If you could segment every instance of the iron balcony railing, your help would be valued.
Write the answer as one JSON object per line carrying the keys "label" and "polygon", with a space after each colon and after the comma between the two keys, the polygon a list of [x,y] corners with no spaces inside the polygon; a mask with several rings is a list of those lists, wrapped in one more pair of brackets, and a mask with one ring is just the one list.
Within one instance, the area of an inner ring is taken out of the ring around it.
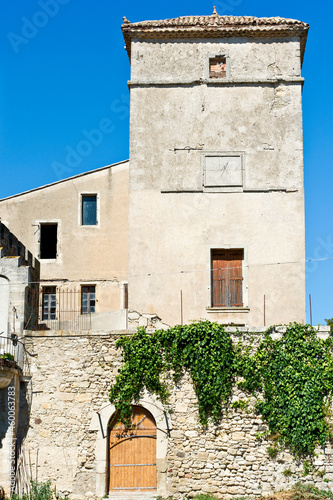
{"label": "iron balcony railing", "polygon": [[16,340],[14,342],[10,335],[6,336],[2,333],[0,336],[0,356],[7,354],[9,354],[13,356],[15,362],[17,367],[22,369],[23,371],[26,364],[26,357],[24,347],[22,342],[17,340],[17,336],[15,334]]}
{"label": "iron balcony railing", "polygon": [[71,290],[64,290],[51,286],[46,286],[40,290],[30,292],[35,295],[30,302],[31,306],[27,316],[27,320],[25,324],[25,329],[30,330],[90,330],[92,326],[92,315],[95,311],[95,294],[90,290],[86,292]]}

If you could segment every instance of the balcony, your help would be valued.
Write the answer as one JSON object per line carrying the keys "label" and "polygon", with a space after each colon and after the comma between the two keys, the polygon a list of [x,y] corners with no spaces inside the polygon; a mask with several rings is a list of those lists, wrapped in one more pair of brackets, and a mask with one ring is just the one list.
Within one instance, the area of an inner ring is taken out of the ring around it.
{"label": "balcony", "polygon": [[21,343],[19,343],[15,346],[13,342],[10,338],[6,337],[0,335],[0,389],[6,388],[10,383],[14,375],[22,372],[23,364],[23,347]]}

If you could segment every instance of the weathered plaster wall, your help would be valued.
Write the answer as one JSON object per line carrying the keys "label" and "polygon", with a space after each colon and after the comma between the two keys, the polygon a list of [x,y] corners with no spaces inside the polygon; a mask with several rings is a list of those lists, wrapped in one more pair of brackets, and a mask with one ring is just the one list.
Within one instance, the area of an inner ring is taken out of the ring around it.
{"label": "weathered plaster wall", "polygon": [[282,77],[301,77],[299,38],[275,39],[271,38],[256,40],[247,37],[241,38],[233,37],[216,40],[166,40],[162,42],[158,40],[144,40],[132,42],[131,57],[132,79],[142,82],[160,81],[173,83],[174,81],[181,80],[193,81],[207,78],[206,68],[201,61],[209,55],[222,54],[228,56],[231,62],[230,79],[268,79]]}
{"label": "weathered plaster wall", "polygon": [[[38,479],[50,479],[55,482],[58,491],[70,493],[70,498],[80,500],[97,497],[102,497],[107,491],[107,424],[113,413],[108,400],[108,394],[122,361],[121,353],[115,349],[115,343],[120,334],[109,332],[49,332],[26,332],[27,349],[39,357],[31,359],[31,382],[32,402],[30,410],[30,425],[24,446],[26,451],[30,450],[34,471],[38,447]],[[197,414],[197,400],[189,377],[185,375],[178,385],[172,388],[168,416],[170,435],[165,442],[167,434],[163,432],[157,447],[158,493],[164,497],[171,495],[177,498],[202,492],[212,492],[220,499],[242,494],[259,495],[288,487],[298,480],[309,482],[327,490],[329,486],[325,480],[333,480],[333,450],[330,445],[318,450],[318,456],[315,460],[316,470],[312,475],[304,476],[301,464],[295,462],[287,452],[279,454],[277,459],[270,459],[266,451],[270,442],[256,440],[257,432],[263,431],[264,427],[260,418],[251,412],[230,409],[217,426],[212,425],[204,432],[198,423]],[[251,333],[244,328],[243,339],[260,338],[263,328]],[[152,411],[150,395],[144,395],[142,404]],[[289,468],[294,474],[288,479],[282,472]],[[234,392],[233,401],[245,396],[240,393]],[[323,335],[327,335],[327,328],[322,328]],[[164,415],[162,411],[158,411],[159,418]],[[161,407],[161,403],[156,401],[157,407]],[[161,420],[158,427],[164,426]]]}
{"label": "weathered plaster wall", "polygon": [[[302,116],[299,41],[295,39],[257,41],[233,38],[216,41],[132,41],[130,165],[129,256],[129,308],[142,313],[156,313],[167,325],[180,322],[180,289],[183,293],[183,314],[185,322],[200,318],[207,318],[225,323],[260,325],[264,322],[263,302],[266,295],[267,319],[268,324],[305,320],[304,219]],[[244,248],[244,309],[229,311],[211,311],[209,251],[213,248]],[[205,157],[220,154],[239,154],[242,159],[242,186],[211,188],[204,184]],[[222,83],[205,79],[209,57],[217,53],[229,55],[230,75]]]}

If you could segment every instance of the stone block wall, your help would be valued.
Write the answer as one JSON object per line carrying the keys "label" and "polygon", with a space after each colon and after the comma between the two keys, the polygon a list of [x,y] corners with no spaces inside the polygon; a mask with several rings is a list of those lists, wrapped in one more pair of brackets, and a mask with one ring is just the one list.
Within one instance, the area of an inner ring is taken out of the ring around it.
{"label": "stone block wall", "polygon": [[[180,387],[172,396],[172,407],[174,411],[172,418],[173,427],[168,449],[168,480],[170,491],[178,500],[186,496],[192,497],[199,493],[209,493],[221,498],[244,495],[259,496],[289,488],[298,481],[309,482],[325,490],[332,490],[333,468],[333,449],[330,444],[326,448],[316,450],[318,456],[315,461],[315,471],[305,477],[302,462],[296,462],[288,451],[279,454],[275,459],[270,458],[266,449],[273,443],[267,440],[258,440],[258,434],[267,429],[260,417],[251,412],[251,403],[246,411],[230,409],[224,416],[218,426],[210,425],[206,431],[202,431],[197,421],[197,404],[190,380],[184,380]],[[241,395],[236,393],[233,400]]]}
{"label": "stone block wall", "polygon": [[34,282],[39,280],[40,267],[40,263],[32,254],[4,224],[0,222],[0,246],[2,250],[2,256],[13,257],[20,257],[20,264],[23,266],[27,266],[31,267],[32,271],[32,277]]}
{"label": "stone block wall", "polygon": [[[107,466],[107,435],[103,441],[98,441],[99,417],[111,406],[108,400],[109,390],[122,363],[121,351],[116,350],[116,341],[122,332],[67,332],[63,331],[31,332],[25,331],[26,348],[38,357],[31,359],[31,380],[26,391],[32,393],[32,402],[28,409],[30,424],[28,432],[21,430],[20,449],[31,457],[33,471],[37,470],[39,480],[51,479],[55,484],[59,493],[68,494],[72,500],[100,498],[107,493],[107,480],[104,494],[97,486],[97,475],[107,478],[107,472],[100,469]],[[312,472],[305,477],[301,461],[297,463],[288,452],[279,453],[275,460],[269,457],[267,449],[271,442],[258,439],[258,434],[266,429],[260,417],[251,411],[252,400],[246,410],[229,409],[218,425],[211,425],[204,431],[198,422],[197,399],[189,376],[185,374],[177,386],[173,387],[167,412],[169,434],[164,458],[159,456],[157,462],[158,484],[158,494],[165,498],[172,495],[176,499],[192,497],[201,492],[213,494],[222,499],[243,495],[260,496],[274,491],[288,488],[298,481],[306,481],[326,490],[332,489],[333,471],[333,449],[331,445],[318,449]],[[252,332],[243,329],[244,339],[255,336],[258,341],[261,337],[263,328]],[[233,395],[233,401],[247,396],[236,391]],[[328,336],[328,328],[320,328],[319,336]],[[148,400],[145,394],[142,405]]]}
{"label": "stone block wall", "polygon": [[63,494],[71,494],[71,499],[80,499],[95,498],[96,482],[96,431],[90,431],[90,424],[94,414],[108,404],[108,395],[111,384],[121,365],[121,357],[114,344],[121,334],[111,334],[106,332],[66,331],[50,331],[46,332],[26,332],[26,347],[31,354],[37,354],[37,358],[31,358],[31,380],[28,384],[32,398],[29,414],[30,426],[26,437],[23,432],[20,448],[26,455],[30,453],[33,471],[38,470],[38,479],[43,480],[49,479],[56,484],[57,490]]}
{"label": "stone block wall", "polygon": [[38,290],[38,284],[40,276],[40,264],[25,247],[9,230],[5,225],[0,222],[0,332],[5,336],[11,333],[21,333],[28,319],[30,319],[30,324],[34,326],[34,320],[37,316],[38,308],[38,296],[30,291]]}

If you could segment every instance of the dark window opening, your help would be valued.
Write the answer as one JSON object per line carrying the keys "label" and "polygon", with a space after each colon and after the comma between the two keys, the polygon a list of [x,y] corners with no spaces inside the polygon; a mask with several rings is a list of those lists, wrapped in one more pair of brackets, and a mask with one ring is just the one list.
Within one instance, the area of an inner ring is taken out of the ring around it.
{"label": "dark window opening", "polygon": [[81,313],[83,314],[87,314],[94,313],[95,311],[95,285],[90,285],[88,286],[82,286],[81,289]]}
{"label": "dark window opening", "polygon": [[82,225],[97,225],[97,196],[95,195],[82,195]]}
{"label": "dark window opening", "polygon": [[56,259],[57,255],[57,224],[40,224],[40,259]]}
{"label": "dark window opening", "polygon": [[217,57],[209,59],[209,77],[212,78],[226,78],[226,57],[222,56],[217,56]]}
{"label": "dark window opening", "polygon": [[42,319],[45,320],[55,320],[56,318],[56,287],[54,286],[50,286],[48,287],[43,287],[42,302]]}
{"label": "dark window opening", "polygon": [[243,306],[243,263],[244,253],[242,249],[220,249],[216,250],[212,250],[211,255],[212,305],[212,307],[238,307]]}

